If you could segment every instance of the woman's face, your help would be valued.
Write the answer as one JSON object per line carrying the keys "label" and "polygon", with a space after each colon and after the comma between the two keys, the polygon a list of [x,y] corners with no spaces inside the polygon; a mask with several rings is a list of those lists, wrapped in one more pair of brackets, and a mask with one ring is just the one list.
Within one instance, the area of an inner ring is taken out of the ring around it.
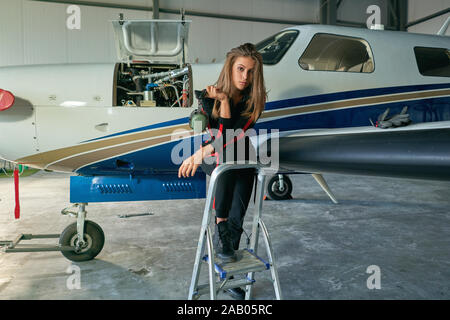
{"label": "woman's face", "polygon": [[253,70],[255,65],[255,61],[251,57],[247,57],[241,56],[236,59],[232,67],[232,83],[235,88],[241,91],[248,87],[251,83],[253,79]]}

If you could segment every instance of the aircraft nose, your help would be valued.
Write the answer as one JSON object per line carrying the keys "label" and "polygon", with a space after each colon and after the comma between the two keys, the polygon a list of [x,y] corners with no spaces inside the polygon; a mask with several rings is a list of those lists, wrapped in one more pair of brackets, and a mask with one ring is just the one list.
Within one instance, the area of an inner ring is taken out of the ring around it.
{"label": "aircraft nose", "polygon": [[15,99],[14,95],[10,92],[2,89],[0,89],[0,111],[2,111],[6,110],[11,107],[14,103]]}

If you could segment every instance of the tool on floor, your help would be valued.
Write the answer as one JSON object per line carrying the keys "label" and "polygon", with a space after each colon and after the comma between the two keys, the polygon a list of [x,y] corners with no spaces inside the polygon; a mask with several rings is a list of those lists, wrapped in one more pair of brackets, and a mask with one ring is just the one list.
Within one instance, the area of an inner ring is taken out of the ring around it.
{"label": "tool on floor", "polygon": [[[281,291],[277,269],[275,264],[272,246],[267,229],[261,218],[261,214],[265,187],[265,178],[264,169],[258,163],[242,164],[235,164],[225,163],[217,167],[212,173],[208,190],[198,245],[194,265],[188,300],[198,299],[200,296],[209,292],[211,300],[215,300],[219,291],[246,285],[246,290],[245,300],[251,299],[252,291],[252,286],[255,282],[254,277],[255,272],[266,270],[270,270],[275,294],[278,300],[282,299]],[[212,219],[212,208],[218,177],[226,171],[236,169],[243,169],[246,168],[255,168],[257,172],[257,181],[255,211],[253,219],[252,234],[249,248],[236,251],[238,257],[238,261],[229,263],[222,263],[215,258],[210,223]],[[257,255],[259,232],[261,229],[265,244],[268,261],[265,261]],[[200,276],[202,260],[208,264],[209,276],[209,284],[198,285]],[[236,275],[246,275],[244,279],[239,279]],[[207,255],[205,255],[205,249],[207,249]]]}
{"label": "tool on floor", "polygon": [[14,170],[14,177],[15,195],[15,219],[19,219],[20,217],[20,210],[19,191],[19,171],[16,167]]}
{"label": "tool on floor", "polygon": [[155,215],[152,213],[137,213],[135,214],[122,214],[117,216],[120,218],[128,218],[133,217],[148,216]]}

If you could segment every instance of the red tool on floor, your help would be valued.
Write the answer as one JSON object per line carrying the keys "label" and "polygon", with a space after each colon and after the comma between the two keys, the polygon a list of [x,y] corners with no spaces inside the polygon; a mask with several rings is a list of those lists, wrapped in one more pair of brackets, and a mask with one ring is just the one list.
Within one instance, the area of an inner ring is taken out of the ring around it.
{"label": "red tool on floor", "polygon": [[14,176],[15,194],[15,219],[19,219],[20,217],[20,212],[19,193],[19,171],[16,167],[16,169],[14,169]]}

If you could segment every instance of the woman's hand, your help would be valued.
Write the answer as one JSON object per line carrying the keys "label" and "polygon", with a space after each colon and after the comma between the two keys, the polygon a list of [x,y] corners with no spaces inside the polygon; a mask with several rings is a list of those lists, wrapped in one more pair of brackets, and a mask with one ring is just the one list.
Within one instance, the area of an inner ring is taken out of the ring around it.
{"label": "woman's hand", "polygon": [[224,93],[219,89],[214,86],[211,85],[206,88],[208,95],[209,98],[215,99],[220,101],[220,102],[224,101],[228,99],[227,95]]}
{"label": "woman's hand", "polygon": [[228,96],[219,89],[214,86],[209,86],[206,88],[208,95],[208,97],[218,100],[220,103],[219,113],[220,117],[225,118],[231,118],[230,108],[228,98]]}
{"label": "woman's hand", "polygon": [[202,160],[201,153],[197,152],[191,156],[183,161],[183,162],[179,168],[178,175],[179,178],[184,177],[194,176],[195,172],[202,162]]}

